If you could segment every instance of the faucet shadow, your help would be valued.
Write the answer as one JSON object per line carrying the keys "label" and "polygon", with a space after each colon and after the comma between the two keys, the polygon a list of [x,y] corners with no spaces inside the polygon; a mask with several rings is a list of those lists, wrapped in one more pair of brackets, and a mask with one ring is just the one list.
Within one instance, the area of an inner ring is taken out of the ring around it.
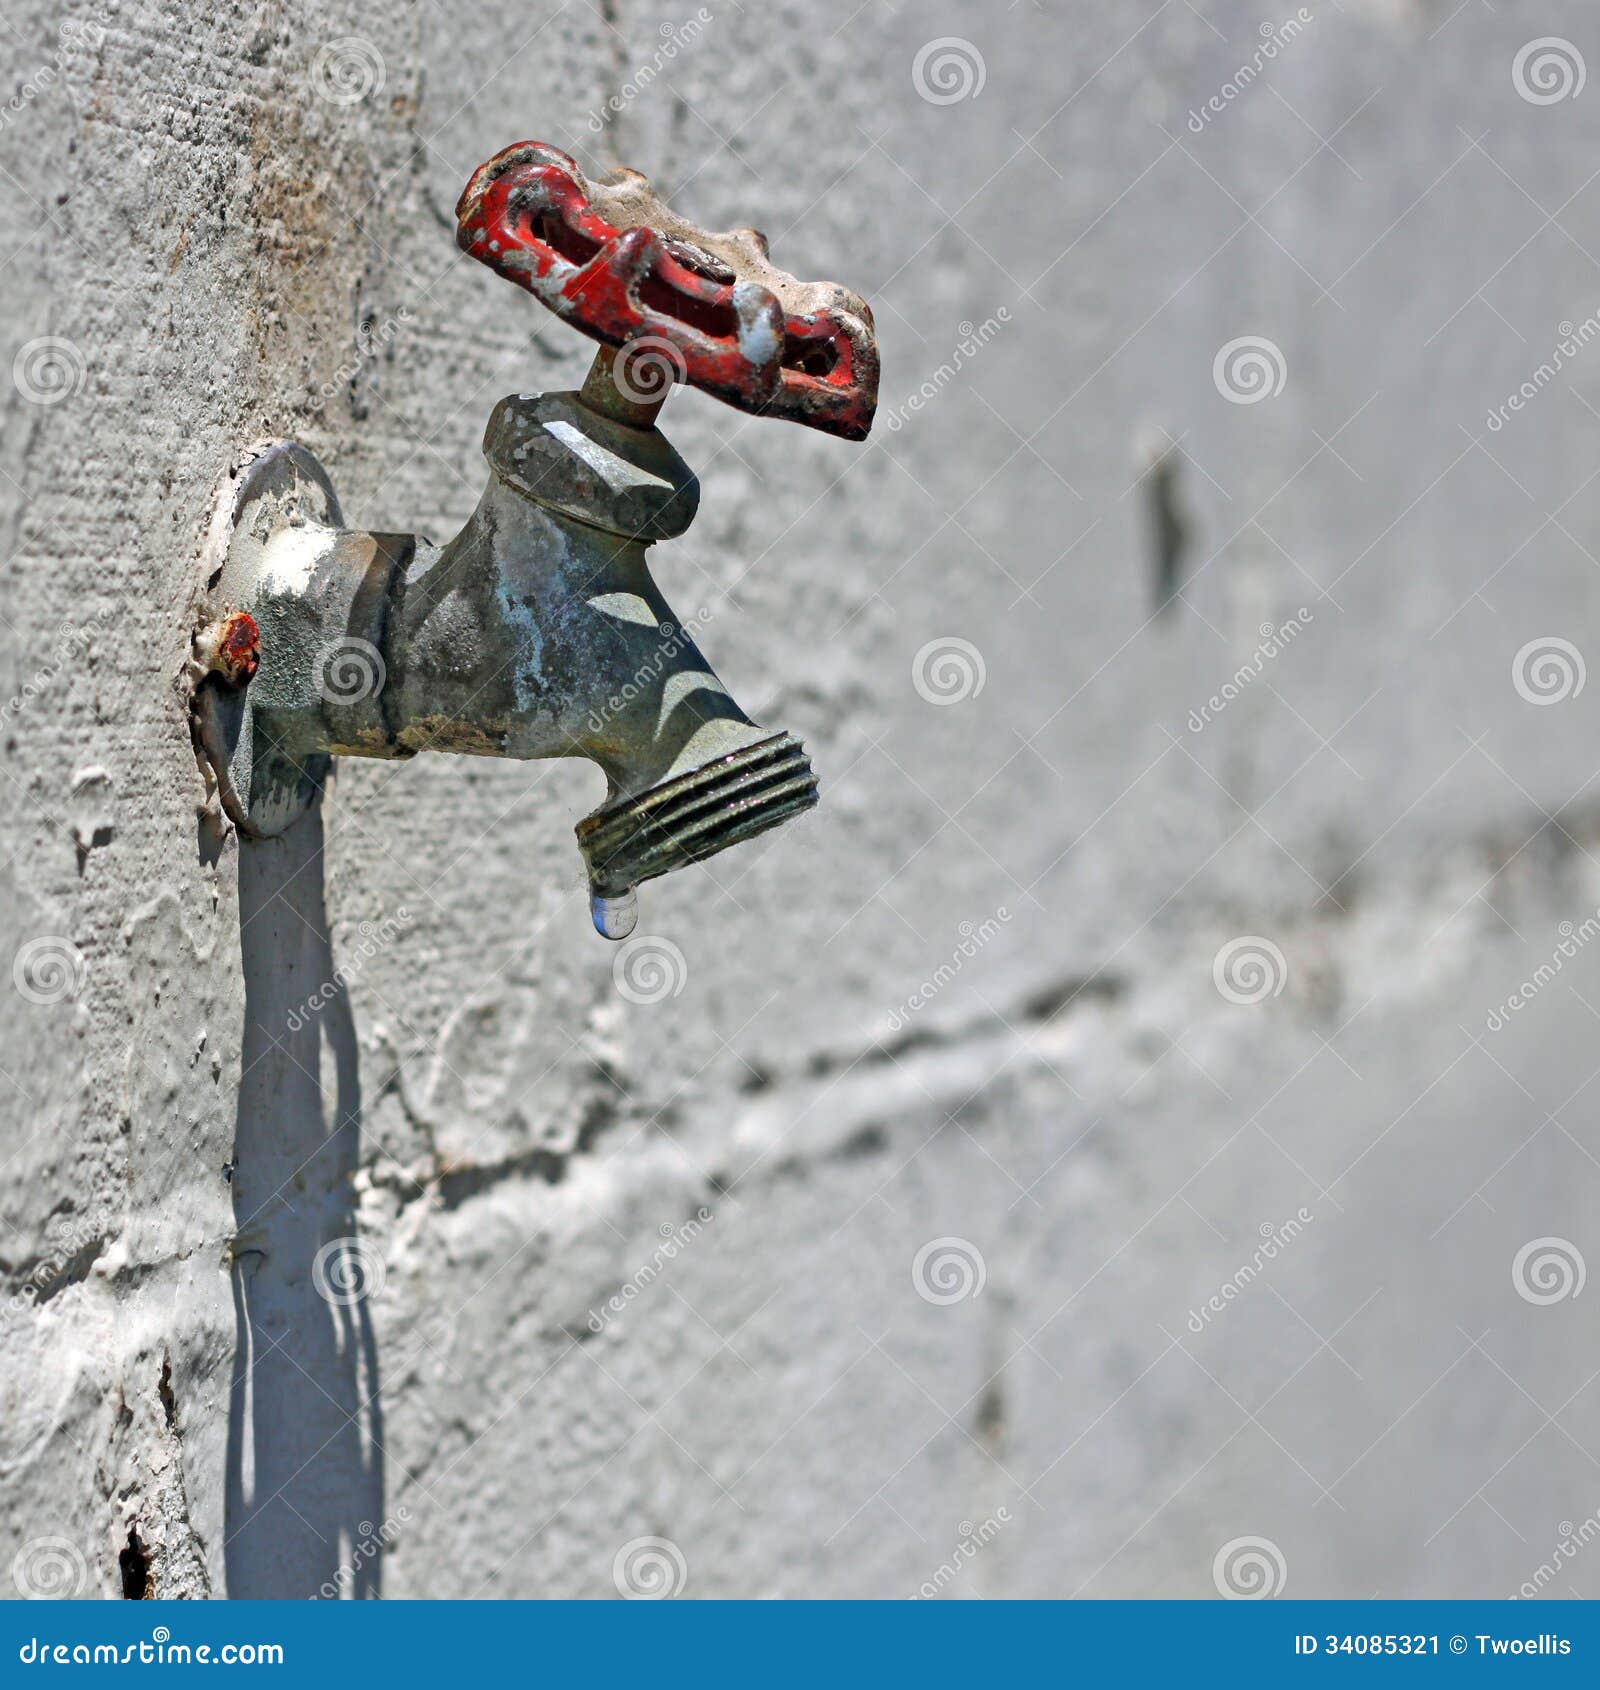
{"label": "faucet shadow", "polygon": [[377,1349],[365,1293],[381,1268],[357,1233],[353,1180],[360,1152],[361,1102],[355,1029],[343,985],[335,971],[325,909],[322,819],[316,807],[276,840],[242,843],[239,877],[245,1020],[235,1133],[233,1290],[237,1322],[227,1450],[224,1563],[230,1598],[377,1597],[380,1593],[384,1485],[383,1432]]}

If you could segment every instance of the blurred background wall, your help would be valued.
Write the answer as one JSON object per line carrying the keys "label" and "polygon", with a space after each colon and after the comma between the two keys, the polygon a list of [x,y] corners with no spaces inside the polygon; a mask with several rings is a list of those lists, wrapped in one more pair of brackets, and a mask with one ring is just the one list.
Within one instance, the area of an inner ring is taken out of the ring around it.
{"label": "blurred background wall", "polygon": [[[1600,280],[1600,28],[1579,0],[1350,0],[1268,10],[1227,0],[658,5],[655,0],[177,5],[10,8],[0,149],[0,664],[0,963],[0,1565],[23,1594],[1099,1596],[1600,1595],[1600,1390],[1595,1073],[1600,1070],[1600,682]],[[243,849],[211,821],[176,691],[217,480],[249,440],[294,434],[315,448],[359,526],[449,534],[477,502],[486,414],[504,392],[575,386],[588,346],[454,249],[452,204],[476,163],[525,136],[642,170],[704,225],[759,224],[785,268],[855,286],[874,304],[885,362],[878,428],[860,448],[679,395],[662,422],[704,484],[700,519],[654,563],[736,698],[806,740],[824,787],[815,816],[645,891],[639,940],[619,954],[590,932],[571,827],[601,796],[588,764],[341,764],[320,815],[279,843]]]}

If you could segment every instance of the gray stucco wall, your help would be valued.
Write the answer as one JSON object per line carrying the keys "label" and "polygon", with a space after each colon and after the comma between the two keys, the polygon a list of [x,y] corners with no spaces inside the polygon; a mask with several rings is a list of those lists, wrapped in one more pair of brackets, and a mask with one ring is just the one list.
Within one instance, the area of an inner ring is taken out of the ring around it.
{"label": "gray stucco wall", "polygon": [[[94,9],[11,8],[0,162],[0,521],[3,525],[0,1086],[0,1563],[24,1589],[172,1595],[610,1595],[655,1571],[686,1595],[1211,1595],[1251,1564],[1295,1595],[1600,1594],[1597,1294],[1569,1294],[1600,1250],[1595,1095],[1598,687],[1575,687],[1600,650],[1600,348],[1587,342],[1600,301],[1600,100],[1512,76],[1525,42],[1562,36],[1600,72],[1600,31],[1578,0],[1342,0],[1281,40],[1254,80],[1263,13],[1246,4],[708,5],[711,18],[643,2],[166,7],[109,0]],[[342,764],[320,815],[280,842],[243,849],[209,818],[177,691],[205,525],[220,474],[251,439],[295,434],[327,462],[353,522],[446,534],[477,500],[483,421],[501,393],[575,385],[586,345],[453,248],[451,205],[474,164],[524,136],[642,169],[707,225],[760,223],[781,262],[869,296],[886,358],[879,428],[862,449],[678,396],[663,423],[704,484],[696,528],[657,554],[657,576],[748,710],[805,738],[825,789],[816,816],[643,894],[667,994],[589,931],[571,825],[601,793],[586,764]],[[1240,337],[1263,337],[1270,397],[1243,404],[1213,362]],[[366,1296],[319,1296],[313,1262],[334,1239],[357,1239]],[[1161,524],[1180,526],[1180,601],[1156,615]]]}

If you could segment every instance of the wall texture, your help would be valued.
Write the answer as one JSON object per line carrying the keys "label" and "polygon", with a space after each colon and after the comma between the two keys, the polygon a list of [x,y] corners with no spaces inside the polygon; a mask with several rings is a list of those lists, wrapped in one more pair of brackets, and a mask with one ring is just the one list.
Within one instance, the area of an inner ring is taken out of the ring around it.
{"label": "wall texture", "polygon": [[[0,694],[0,964],[0,1566],[24,1594],[295,1595],[1209,1595],[1257,1585],[1301,1595],[1600,1595],[1600,1330],[1596,1065],[1600,686],[1581,688],[1600,606],[1600,208],[1597,20],[1579,0],[1343,0],[1270,15],[1233,0],[932,4],[248,4],[10,8],[0,149]],[[745,707],[806,739],[825,789],[814,817],[645,892],[645,939],[619,955],[589,931],[571,828],[601,792],[587,764],[342,764],[320,814],[275,844],[243,848],[209,813],[176,689],[217,480],[249,440],[295,434],[327,462],[353,522],[447,534],[477,501],[482,424],[503,392],[575,385],[585,345],[453,247],[451,206],[473,165],[524,136],[642,169],[703,223],[763,225],[781,262],[868,295],[886,353],[883,409],[864,449],[678,396],[663,425],[703,479],[701,517],[656,573]]]}

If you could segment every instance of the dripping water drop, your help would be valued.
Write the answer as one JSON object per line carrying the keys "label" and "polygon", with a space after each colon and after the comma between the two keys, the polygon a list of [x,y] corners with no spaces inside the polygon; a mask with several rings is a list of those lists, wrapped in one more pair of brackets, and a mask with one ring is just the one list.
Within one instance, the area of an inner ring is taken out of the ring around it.
{"label": "dripping water drop", "polygon": [[604,938],[615,941],[625,939],[634,931],[638,913],[637,889],[630,888],[616,897],[607,897],[597,893],[591,893],[591,914],[596,931]]}

